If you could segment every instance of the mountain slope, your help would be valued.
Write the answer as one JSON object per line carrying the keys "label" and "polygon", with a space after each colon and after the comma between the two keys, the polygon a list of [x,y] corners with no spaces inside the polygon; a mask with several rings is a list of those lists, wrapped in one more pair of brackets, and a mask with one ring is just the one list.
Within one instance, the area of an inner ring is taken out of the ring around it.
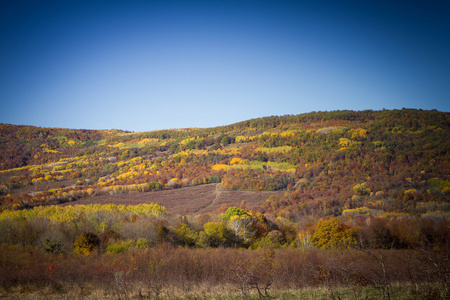
{"label": "mountain slope", "polygon": [[321,216],[359,213],[363,210],[380,213],[423,213],[449,210],[449,186],[450,113],[404,109],[389,111],[346,111],[324,112],[254,119],[216,128],[165,130],[137,133],[114,130],[103,131],[59,129],[0,124],[0,187],[2,208],[24,208],[36,205],[60,203],[91,197],[167,190],[219,182],[224,190],[285,191],[253,207],[257,211],[295,219],[303,215]]}

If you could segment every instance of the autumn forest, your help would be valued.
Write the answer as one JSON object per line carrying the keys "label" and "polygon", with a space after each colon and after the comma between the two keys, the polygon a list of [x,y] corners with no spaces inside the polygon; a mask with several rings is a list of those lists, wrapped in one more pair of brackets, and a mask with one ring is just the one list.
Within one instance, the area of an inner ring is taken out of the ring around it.
{"label": "autumn forest", "polygon": [[140,132],[50,128],[0,124],[0,295],[35,298],[114,299],[142,298],[165,299],[248,299],[255,298],[295,299],[309,297],[316,299],[447,299],[450,295],[450,114],[446,112],[403,109],[399,110],[314,112],[305,114],[265,117],[214,128],[191,128]]}

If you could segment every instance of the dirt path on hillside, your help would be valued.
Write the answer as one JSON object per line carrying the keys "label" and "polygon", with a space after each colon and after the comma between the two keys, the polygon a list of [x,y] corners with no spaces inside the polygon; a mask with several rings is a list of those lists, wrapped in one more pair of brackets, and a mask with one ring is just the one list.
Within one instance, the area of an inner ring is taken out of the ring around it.
{"label": "dirt path on hillside", "polygon": [[208,207],[214,206],[215,202],[216,204],[220,196],[221,192],[221,183],[217,183],[216,186],[215,191],[214,195],[215,193],[214,199],[209,203],[202,207],[199,207],[197,211],[194,213],[197,213],[202,210],[208,210]]}

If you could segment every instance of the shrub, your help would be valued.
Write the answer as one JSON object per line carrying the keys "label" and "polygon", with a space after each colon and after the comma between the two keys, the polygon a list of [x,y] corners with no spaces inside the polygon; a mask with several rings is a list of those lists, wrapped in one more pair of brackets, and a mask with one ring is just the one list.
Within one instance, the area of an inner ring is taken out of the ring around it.
{"label": "shrub", "polygon": [[44,242],[44,247],[47,253],[58,253],[62,252],[62,242],[57,240],[54,240],[46,238]]}
{"label": "shrub", "polygon": [[143,248],[149,247],[150,244],[149,243],[147,239],[145,238],[139,238],[136,243],[136,248],[140,249]]}
{"label": "shrub", "polygon": [[117,242],[113,243],[110,245],[106,247],[106,252],[110,254],[122,253],[127,251],[129,249],[135,245],[134,241],[132,240],[126,240],[128,241]]}
{"label": "shrub", "polygon": [[88,232],[83,232],[83,233],[79,235],[76,239],[74,243],[75,249],[73,250],[77,253],[81,254],[88,255],[100,244],[100,240],[98,236],[92,233]]}
{"label": "shrub", "polygon": [[364,183],[358,184],[353,187],[353,190],[355,194],[360,196],[369,195],[371,191],[367,186],[367,184],[365,181]]}
{"label": "shrub", "polygon": [[103,252],[103,250],[105,250],[108,245],[111,241],[115,241],[119,239],[120,237],[120,235],[114,231],[110,230],[106,230],[100,237],[100,246]]}

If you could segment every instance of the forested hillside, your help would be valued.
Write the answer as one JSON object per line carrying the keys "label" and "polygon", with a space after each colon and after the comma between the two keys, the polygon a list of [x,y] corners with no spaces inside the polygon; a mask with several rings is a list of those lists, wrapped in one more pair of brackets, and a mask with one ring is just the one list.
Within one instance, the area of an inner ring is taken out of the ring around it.
{"label": "forested hillside", "polygon": [[[75,285],[83,298],[88,287],[98,289],[117,298],[127,297],[137,290],[158,297],[164,290],[170,299],[170,291],[181,290],[185,296],[215,281],[220,287],[232,287],[246,298],[251,289],[266,297],[271,286],[281,290],[325,286],[327,297],[337,298],[335,287],[351,287],[354,296],[373,297],[362,288],[371,285],[377,292],[374,297],[388,299],[394,294],[393,283],[406,283],[407,289],[397,293],[411,299],[444,299],[449,296],[450,199],[449,156],[450,114],[445,112],[403,109],[390,111],[341,111],[259,118],[221,127],[201,129],[195,128],[134,133],[118,130],[77,130],[0,124],[0,267],[5,270],[0,277],[0,284],[7,292],[21,285],[48,288],[58,294],[70,292]],[[240,252],[234,248],[252,248],[254,253]],[[193,248],[219,248],[233,248],[202,251]],[[220,279],[215,275],[207,270],[220,270]],[[297,253],[292,249],[272,250],[279,248],[301,248]]]}
{"label": "forested hillside", "polygon": [[445,210],[449,192],[449,150],[450,114],[441,112],[403,109],[399,111],[345,111],[312,113],[292,116],[259,118],[217,128],[165,130],[137,133],[114,130],[101,131],[42,128],[28,126],[0,125],[0,187],[2,208],[24,208],[44,204],[54,204],[97,195],[143,192],[220,182],[223,189],[265,191],[286,190],[286,196],[281,199],[270,199],[259,207],[258,211],[285,215],[316,213],[325,215],[329,214],[356,213],[355,209],[363,209],[402,213],[422,213],[426,211]]}
{"label": "forested hillside", "polygon": [[[218,218],[230,209],[242,209],[261,230],[255,235],[262,239],[273,229],[282,230],[281,242],[297,243],[300,235],[311,237],[321,218],[337,217],[349,228],[357,228],[360,235],[377,227],[387,228],[396,222],[399,228],[437,226],[434,222],[448,221],[450,213],[449,151],[450,147],[450,113],[403,109],[391,111],[348,111],[322,112],[255,119],[216,128],[165,130],[137,133],[114,130],[101,131],[42,128],[27,126],[1,125],[0,191],[1,210],[15,210],[28,209],[35,206],[65,203],[83,199],[94,204],[97,196],[133,194],[127,198],[139,197],[139,193],[150,193],[162,190],[181,189],[178,195],[183,193],[183,188],[219,182],[221,190],[280,191],[258,202],[247,203],[241,194],[238,202],[229,201],[211,213],[207,219]],[[370,241],[374,247],[405,247],[406,230],[390,228],[385,240]],[[118,198],[110,196],[111,205]],[[250,245],[254,238],[243,243]],[[196,225],[200,229],[205,222]],[[175,198],[165,201],[179,201]],[[192,194],[193,202],[197,196]]]}

